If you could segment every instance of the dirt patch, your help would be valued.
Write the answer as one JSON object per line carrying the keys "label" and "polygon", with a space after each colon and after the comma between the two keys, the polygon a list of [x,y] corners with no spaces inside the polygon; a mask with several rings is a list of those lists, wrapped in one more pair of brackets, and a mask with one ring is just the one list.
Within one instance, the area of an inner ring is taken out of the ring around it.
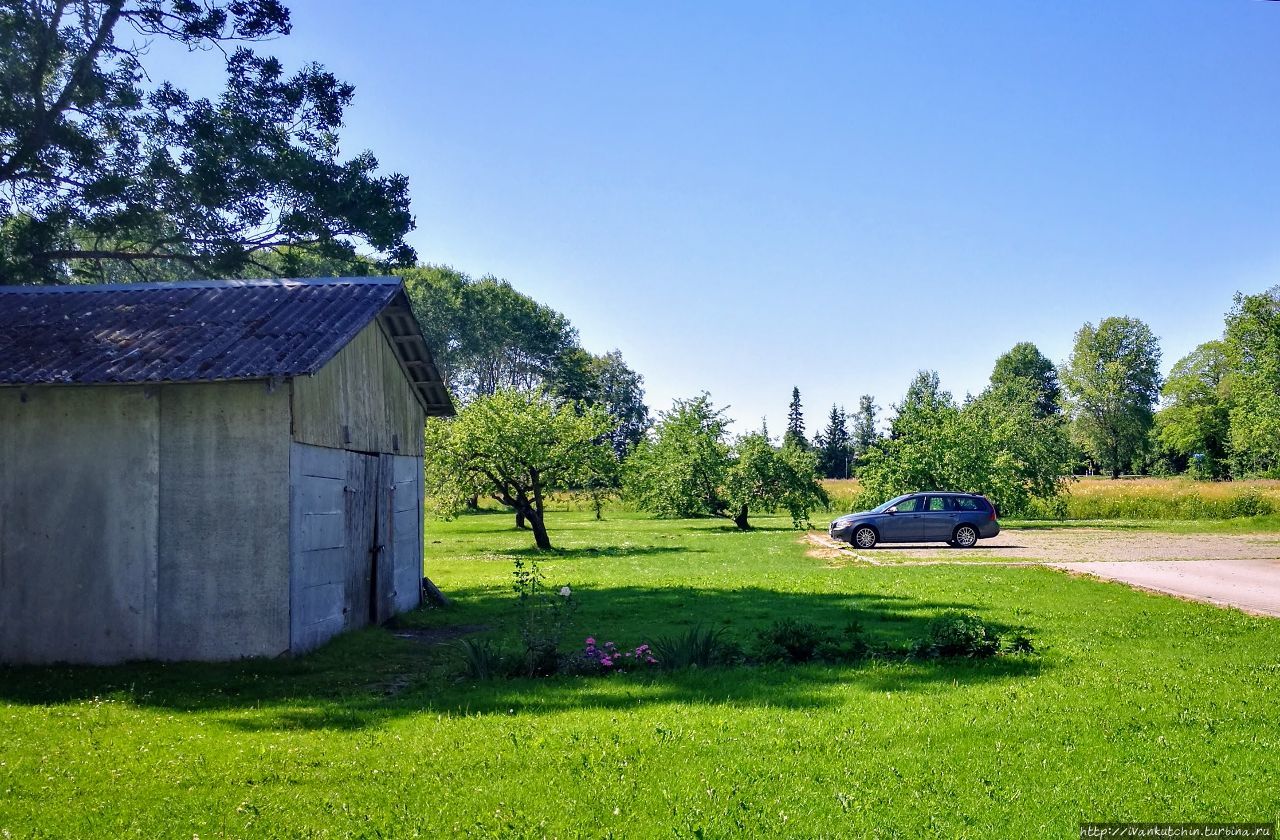
{"label": "dirt patch", "polygon": [[436,645],[446,643],[470,635],[487,631],[492,628],[485,625],[459,625],[439,628],[399,628],[391,631],[394,637],[407,640],[426,645]]}

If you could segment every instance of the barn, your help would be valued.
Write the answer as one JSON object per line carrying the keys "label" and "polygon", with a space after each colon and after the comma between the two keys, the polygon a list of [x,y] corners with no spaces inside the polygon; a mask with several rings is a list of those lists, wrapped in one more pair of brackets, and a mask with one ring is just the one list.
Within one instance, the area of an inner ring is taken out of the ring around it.
{"label": "barn", "polygon": [[421,603],[423,560],[423,418],[453,413],[451,402],[398,278],[323,279],[0,288],[0,663],[113,663],[131,660],[222,660],[303,652],[346,630],[382,621]]}

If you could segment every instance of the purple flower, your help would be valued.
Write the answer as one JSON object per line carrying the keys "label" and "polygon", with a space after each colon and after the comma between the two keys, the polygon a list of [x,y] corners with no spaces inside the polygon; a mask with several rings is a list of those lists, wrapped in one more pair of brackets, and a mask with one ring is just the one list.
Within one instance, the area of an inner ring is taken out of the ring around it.
{"label": "purple flower", "polygon": [[594,647],[596,643],[595,637],[587,637],[585,640],[585,644],[589,647]]}
{"label": "purple flower", "polygon": [[613,661],[609,657],[605,656],[600,659],[600,664],[605,667],[612,667]]}

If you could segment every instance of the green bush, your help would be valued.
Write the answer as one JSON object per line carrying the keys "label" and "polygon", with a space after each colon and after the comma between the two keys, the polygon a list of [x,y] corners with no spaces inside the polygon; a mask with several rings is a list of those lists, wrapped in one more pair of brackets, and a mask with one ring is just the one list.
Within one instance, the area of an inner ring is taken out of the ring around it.
{"label": "green bush", "polygon": [[819,648],[829,643],[826,632],[814,624],[793,618],[787,617],[776,621],[767,628],[758,632],[757,640],[757,655],[763,661],[801,663],[811,661],[818,657]]}
{"label": "green bush", "polygon": [[952,611],[939,616],[930,623],[926,637],[915,644],[914,652],[917,656],[952,658],[956,657],[987,658],[997,655],[1000,651],[1000,635],[997,629],[987,623],[979,616],[970,612]]}
{"label": "green bush", "polygon": [[509,670],[506,659],[502,652],[495,647],[491,639],[463,639],[457,644],[462,654],[466,675],[474,679],[484,680],[503,675]]}
{"label": "green bush", "polygon": [[723,629],[705,629],[696,625],[681,635],[658,637],[652,644],[652,651],[660,667],[666,670],[675,670],[692,667],[704,668],[716,665],[734,664],[741,652],[737,645],[725,639]]}

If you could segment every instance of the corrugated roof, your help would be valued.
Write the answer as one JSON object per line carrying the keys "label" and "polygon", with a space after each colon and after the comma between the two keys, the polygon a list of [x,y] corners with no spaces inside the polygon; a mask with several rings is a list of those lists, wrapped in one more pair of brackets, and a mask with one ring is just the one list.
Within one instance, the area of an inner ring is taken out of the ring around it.
{"label": "corrugated roof", "polygon": [[399,278],[372,277],[54,286],[0,286],[0,385],[203,382],[295,376],[315,373],[374,318],[381,320],[426,411],[431,415],[452,414],[452,404],[411,310]]}

